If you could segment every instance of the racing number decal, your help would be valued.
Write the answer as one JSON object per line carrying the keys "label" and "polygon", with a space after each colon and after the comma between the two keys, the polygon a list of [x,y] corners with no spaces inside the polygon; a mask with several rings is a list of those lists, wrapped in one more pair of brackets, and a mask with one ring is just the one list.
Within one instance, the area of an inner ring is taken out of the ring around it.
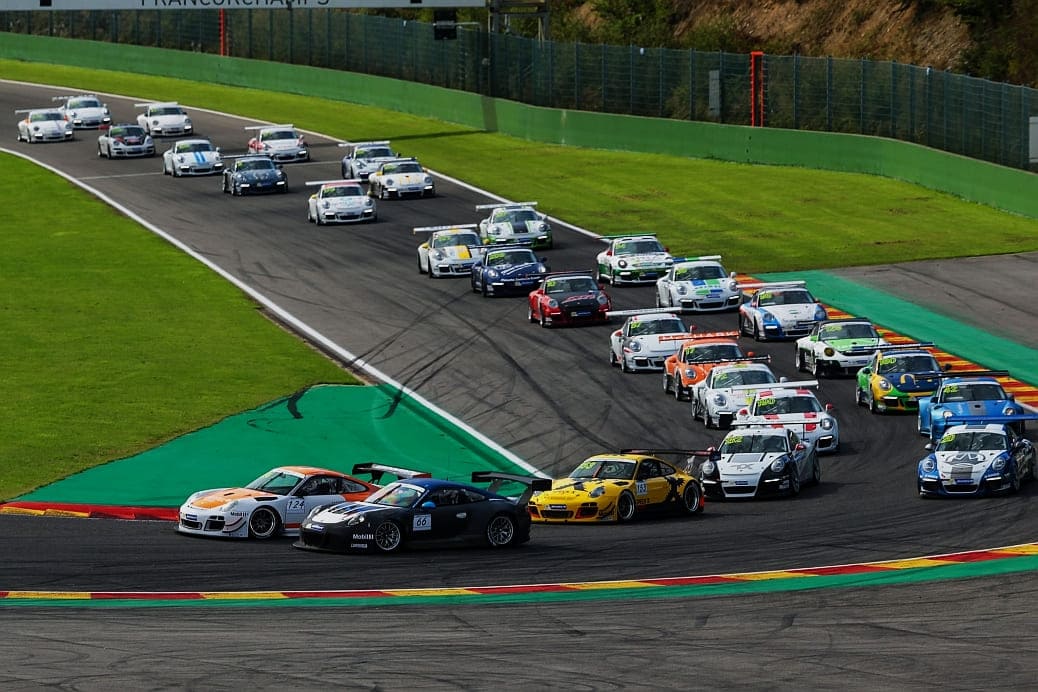
{"label": "racing number decal", "polygon": [[641,495],[646,495],[648,491],[647,484],[645,481],[636,481],[636,495],[643,496]]}
{"label": "racing number decal", "polygon": [[421,531],[431,531],[431,515],[427,514],[416,514],[413,518],[413,523],[412,530],[416,532]]}
{"label": "racing number decal", "polygon": [[289,512],[301,512],[304,508],[305,503],[304,499],[300,498],[292,498],[287,502],[286,509]]}

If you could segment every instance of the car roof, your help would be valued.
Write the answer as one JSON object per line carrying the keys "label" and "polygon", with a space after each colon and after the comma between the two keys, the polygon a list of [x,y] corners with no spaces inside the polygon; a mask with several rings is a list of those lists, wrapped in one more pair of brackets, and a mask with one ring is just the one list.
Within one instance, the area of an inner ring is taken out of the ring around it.
{"label": "car roof", "polygon": [[659,461],[659,458],[648,454],[615,452],[616,453],[603,453],[591,456],[584,460],[585,462],[594,461],[616,460],[631,461],[637,462],[646,459],[654,459]]}
{"label": "car roof", "polygon": [[639,321],[641,322],[680,318],[677,314],[664,312],[662,313],[649,313],[629,316],[627,320],[628,322],[635,321]]}
{"label": "car roof", "polygon": [[748,436],[786,436],[788,430],[784,427],[748,427],[744,428],[734,428],[726,434],[725,439],[731,436],[747,437]]}
{"label": "car roof", "polygon": [[[738,362],[740,363],[721,364],[712,369],[713,374],[721,373],[732,370],[758,370],[771,372],[770,366],[766,363],[758,362]],[[780,386],[778,383],[776,387]]]}
{"label": "car roof", "polygon": [[755,396],[758,397],[770,396],[776,398],[783,398],[797,396],[803,396],[807,395],[817,399],[815,394],[812,390],[805,388],[788,388],[776,386],[769,389],[760,390],[756,391]]}
{"label": "car roof", "polygon": [[329,475],[341,477],[351,477],[346,474],[341,472],[319,467],[300,465],[287,465],[278,467],[271,470],[284,471],[301,475],[306,477],[314,475]]}
{"label": "car roof", "polygon": [[1006,434],[1006,424],[1000,423],[972,423],[968,424],[958,424],[951,426],[946,429],[945,434],[954,434],[972,432],[984,432],[1002,434]]}

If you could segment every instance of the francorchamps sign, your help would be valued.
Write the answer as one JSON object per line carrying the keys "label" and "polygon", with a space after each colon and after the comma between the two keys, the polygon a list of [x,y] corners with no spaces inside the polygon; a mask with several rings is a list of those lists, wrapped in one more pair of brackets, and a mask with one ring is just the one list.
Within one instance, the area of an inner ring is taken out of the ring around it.
{"label": "francorchamps sign", "polygon": [[434,8],[486,7],[486,0],[3,0],[0,4],[0,11],[27,11],[44,10],[67,11],[90,10],[171,10],[204,9],[317,9],[337,8],[350,9],[409,8],[413,9]]}

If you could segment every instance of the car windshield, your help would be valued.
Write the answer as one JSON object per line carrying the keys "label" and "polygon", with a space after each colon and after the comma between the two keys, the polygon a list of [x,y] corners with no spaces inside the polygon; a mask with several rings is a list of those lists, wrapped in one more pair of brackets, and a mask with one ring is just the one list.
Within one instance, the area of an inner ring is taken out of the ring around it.
{"label": "car windshield", "polygon": [[597,292],[598,287],[594,280],[590,277],[572,277],[570,278],[550,279],[545,282],[545,292],[549,294],[578,293],[592,293]]}
{"label": "car windshield", "polygon": [[759,305],[763,306],[774,305],[795,305],[806,304],[815,302],[813,298],[807,290],[782,290],[780,291],[764,291],[759,294]]}
{"label": "car windshield", "polygon": [[177,144],[176,151],[178,153],[182,153],[205,152],[212,151],[212,145],[208,142],[185,142]]}
{"label": "car windshield", "polygon": [[539,220],[538,214],[531,209],[519,209],[515,210],[506,210],[500,211],[495,215],[494,222],[501,223],[524,224],[529,221],[535,221]]}
{"label": "car windshield", "polygon": [[345,197],[362,196],[363,192],[359,185],[337,185],[335,186],[330,186],[323,189],[322,196],[326,198],[331,197]]}
{"label": "car windshield", "polygon": [[819,334],[822,340],[859,339],[880,338],[873,325],[866,323],[851,323],[849,324],[828,324],[821,327]]}
{"label": "car windshield", "polygon": [[688,363],[724,360],[732,360],[744,357],[740,347],[736,344],[707,344],[705,345],[694,345],[685,348],[682,355],[682,361]]}
{"label": "car windshield", "polygon": [[787,451],[785,435],[754,435],[730,434],[724,439],[719,451],[723,455],[746,453],[781,453]]}
{"label": "car windshield", "polygon": [[1007,449],[1006,439],[1002,433],[984,432],[970,432],[948,433],[943,436],[938,444],[936,451],[941,452],[992,451],[996,450],[1001,451]]}
{"label": "car windshield", "polygon": [[149,111],[149,115],[153,116],[168,115],[180,115],[184,113],[183,109],[178,106],[163,106],[159,107],[152,107]]}
{"label": "car windshield", "polygon": [[246,160],[241,160],[236,163],[235,169],[240,171],[245,170],[269,170],[274,168],[274,163],[269,159],[250,159]]}
{"label": "car windshield", "polygon": [[628,335],[632,337],[644,335],[663,334],[673,334],[684,333],[686,330],[684,323],[678,318],[668,318],[664,319],[657,319],[645,321],[632,321],[629,326]]}
{"label": "car windshield", "polygon": [[432,241],[432,246],[437,248],[459,246],[464,246],[477,247],[481,244],[478,238],[474,233],[453,233],[449,234],[444,234],[435,236]]}
{"label": "car windshield", "polygon": [[301,478],[299,475],[280,470],[271,470],[247,485],[246,488],[265,492],[276,495],[288,495],[299,482]]}
{"label": "car windshield", "polygon": [[131,127],[115,127],[110,129],[110,134],[113,138],[126,137],[144,137],[144,132],[142,128],[135,126]]}
{"label": "car windshield", "polygon": [[360,149],[355,152],[355,158],[362,159],[383,158],[392,156],[391,150],[387,147],[373,147],[375,148],[364,149]]}
{"label": "car windshield", "polygon": [[399,164],[394,164],[383,166],[383,174],[419,173],[423,170],[419,164],[415,163],[403,163]]}
{"label": "car windshield", "polygon": [[64,116],[58,111],[48,111],[46,112],[38,112],[30,114],[30,122],[36,122],[58,120],[64,120]]}
{"label": "car windshield", "polygon": [[666,251],[657,239],[633,239],[631,240],[619,240],[614,243],[612,249],[614,255],[624,255],[641,254],[662,253]]}
{"label": "car windshield", "polygon": [[510,251],[497,251],[488,253],[486,258],[484,264],[488,266],[511,266],[537,262],[536,258],[530,250],[514,250]]}
{"label": "car windshield", "polygon": [[400,482],[395,482],[375,492],[366,501],[375,504],[398,507],[413,507],[425,493],[425,489],[420,487]]}
{"label": "car windshield", "polygon": [[723,269],[720,265],[712,264],[701,265],[679,266],[675,268],[674,280],[679,281],[707,280],[722,279],[726,277]]}
{"label": "car windshield", "polygon": [[283,129],[281,130],[265,131],[261,132],[260,138],[262,141],[283,140],[294,140],[298,138],[294,130]]}
{"label": "car windshield", "polygon": [[583,462],[570,474],[569,478],[597,478],[620,479],[633,479],[636,465],[633,460],[611,459],[591,459]]}
{"label": "car windshield", "polygon": [[103,106],[96,98],[78,98],[76,99],[70,99],[67,105],[68,108],[99,108]]}
{"label": "car windshield", "polygon": [[945,385],[942,389],[939,402],[994,401],[1006,400],[1007,396],[1001,386],[995,383],[973,383],[969,384],[956,383]]}
{"label": "car windshield", "polygon": [[816,398],[812,396],[785,396],[781,397],[767,396],[757,397],[754,408],[754,415],[791,414],[797,414],[819,412],[823,410]]}
{"label": "car windshield", "polygon": [[714,370],[713,381],[713,388],[726,388],[744,385],[750,385],[776,383],[776,379],[774,375],[771,371],[762,369],[728,369],[720,371]]}
{"label": "car windshield", "polygon": [[887,355],[879,358],[877,370],[878,374],[938,372],[940,369],[935,359],[931,355],[915,354],[908,354],[904,355]]}

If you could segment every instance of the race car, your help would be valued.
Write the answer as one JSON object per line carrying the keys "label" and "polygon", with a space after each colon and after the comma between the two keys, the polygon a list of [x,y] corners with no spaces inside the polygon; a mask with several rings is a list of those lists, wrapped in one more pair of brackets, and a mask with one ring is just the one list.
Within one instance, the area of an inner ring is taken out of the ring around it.
{"label": "race car", "polygon": [[472,266],[470,275],[472,291],[480,293],[485,297],[503,295],[520,292],[529,294],[530,289],[537,287],[548,270],[546,258],[536,256],[529,246],[499,246],[485,249]]}
{"label": "race car", "polygon": [[779,282],[751,285],[755,289],[750,300],[741,304],[739,308],[739,329],[742,334],[753,336],[755,340],[785,339],[809,334],[815,324],[828,318],[825,308],[803,287],[805,282]]}
{"label": "race car", "polygon": [[312,509],[350,499],[359,500],[366,498],[380,488],[376,483],[366,481],[332,470],[307,466],[284,466],[272,469],[242,488],[219,488],[200,491],[190,495],[180,508],[177,530],[182,533],[208,536],[267,539],[277,535],[297,534],[302,521]]}
{"label": "race car", "polygon": [[287,176],[281,166],[268,157],[259,155],[235,157],[229,165],[224,168],[222,179],[222,192],[237,196],[248,194],[271,192],[285,193],[288,189]]}
{"label": "race car", "polygon": [[51,101],[61,102],[59,109],[66,120],[72,124],[75,129],[91,129],[100,127],[111,123],[111,115],[107,105],[101,102],[96,95],[89,94],[76,95],[54,96]]}
{"label": "race car", "polygon": [[399,154],[391,150],[389,141],[373,141],[369,142],[349,143],[343,142],[338,145],[347,149],[347,154],[341,159],[341,169],[343,178],[356,179],[367,181],[370,175],[384,162],[400,158]]}
{"label": "race car", "polygon": [[654,234],[637,234],[633,235],[604,236],[599,239],[608,244],[608,248],[596,256],[597,281],[607,281],[612,285],[653,282],[665,275],[672,265],[673,260],[667,249],[662,246]]}
{"label": "race car", "polygon": [[610,352],[609,361],[611,366],[618,367],[625,373],[641,371],[662,370],[666,359],[677,351],[681,342],[673,337],[661,341],[661,336],[672,336],[679,335],[686,338],[692,335],[681,319],[671,313],[638,313],[628,317],[621,328],[612,332],[610,336]]}
{"label": "race car", "polygon": [[215,147],[208,139],[200,138],[177,140],[163,154],[163,174],[175,177],[219,174],[224,167],[219,148]]}
{"label": "race car", "polygon": [[698,473],[708,498],[755,498],[798,495],[803,485],[818,485],[821,481],[821,469],[818,455],[812,445],[801,440],[794,431],[781,427],[763,427],[731,430],[718,448],[718,460],[708,459],[699,466]]}
{"label": "race car", "polygon": [[772,388],[787,380],[777,378],[765,362],[740,362],[718,365],[712,368],[704,378],[692,386],[690,397],[692,404],[692,418],[701,419],[706,427],[728,428],[738,411],[752,403],[756,390]]}
{"label": "race car", "polygon": [[151,136],[147,134],[143,128],[132,124],[115,124],[106,129],[102,129],[98,139],[97,153],[99,157],[111,158],[145,157],[155,156],[156,150]]}
{"label": "race car", "polygon": [[193,133],[193,127],[192,122],[186,111],[177,102],[167,102],[165,103],[142,103],[134,104],[135,107],[142,108],[146,110],[137,116],[137,124],[152,136],[173,136],[188,135]]}
{"label": "race car", "polygon": [[522,202],[518,203],[484,204],[475,206],[476,211],[491,210],[489,216],[479,222],[480,236],[484,244],[525,244],[530,245],[535,249],[551,249],[553,245],[552,230],[546,215],[536,211],[537,202]]}
{"label": "race car", "polygon": [[729,274],[720,263],[721,255],[707,255],[705,256],[673,258],[673,264],[656,283],[656,303],[658,307],[674,307],[687,312],[700,312],[730,310],[736,310],[742,301],[743,294],[733,272]]}
{"label": "race car", "polygon": [[541,327],[545,327],[609,322],[610,317],[611,299],[589,273],[565,272],[545,275],[538,287],[528,295],[528,320],[532,323],[538,321]]}
{"label": "race car", "polygon": [[661,336],[660,341],[675,340],[679,342],[678,350],[664,361],[663,393],[672,393],[679,401],[688,397],[692,386],[703,379],[710,370],[718,364],[745,361],[753,357],[752,353],[746,354],[734,339],[738,337],[738,331],[725,331],[686,335]]}
{"label": "race car", "polygon": [[[408,545],[459,544],[479,544],[493,548],[515,547],[530,539],[530,517],[525,507],[533,490],[550,487],[551,481],[547,479],[492,472],[472,472],[472,483],[490,482],[490,488],[486,489],[458,482],[427,478],[401,480],[388,485],[362,502],[343,502],[315,510],[303,521],[299,539],[294,547],[320,551],[392,553]],[[517,497],[507,497],[497,492],[501,483],[521,484],[526,487]]]}
{"label": "race car", "polygon": [[950,425],[936,444],[928,443],[925,447],[931,452],[919,462],[917,469],[917,489],[921,497],[938,496],[980,496],[992,494],[1018,492],[1024,479],[1036,479],[1036,453],[1033,443],[1016,432],[1012,426],[999,422],[976,422]]}
{"label": "race car", "polygon": [[430,278],[438,278],[446,276],[457,276],[472,275],[474,266],[483,255],[482,243],[475,231],[476,224],[461,224],[440,226],[418,227],[413,229],[413,234],[430,233],[429,239],[418,246],[418,268],[420,273],[426,274]]}
{"label": "race car", "polygon": [[266,155],[278,162],[310,161],[310,151],[303,134],[297,131],[292,124],[281,124],[278,125],[250,126],[243,128],[247,131],[255,131],[256,135],[249,139],[247,146],[248,152],[252,154]]}
{"label": "race car", "polygon": [[933,347],[933,343],[915,342],[885,346],[871,356],[868,364],[856,373],[855,402],[860,406],[867,406],[872,413],[895,411],[918,411],[920,399],[931,395],[937,388],[944,372],[951,369],[950,364],[942,368],[934,357],[926,348]]}
{"label": "race car", "polygon": [[435,186],[433,178],[428,174],[416,159],[410,158],[399,158],[381,163],[376,170],[370,173],[368,180],[369,186],[369,195],[382,199],[394,196],[399,199],[406,195],[415,195],[425,197],[431,197],[435,195]]}
{"label": "race car", "polygon": [[307,221],[312,222],[319,226],[334,223],[348,223],[366,221],[373,222],[377,220],[376,202],[366,195],[360,180],[326,180],[324,181],[308,181],[304,184],[312,187],[317,186],[319,189],[308,197],[307,210]]}
{"label": "race car", "polygon": [[932,395],[918,398],[918,429],[921,435],[929,436],[934,443],[942,437],[950,419],[967,416],[978,422],[982,419],[1021,416],[1020,420],[1014,425],[1016,432],[1024,432],[1026,410],[1015,402],[1013,395],[1006,392],[996,378],[1010,376],[1007,371],[961,371],[952,376],[942,377],[939,386]]}
{"label": "race car", "polygon": [[16,110],[15,113],[26,114],[17,124],[18,135],[17,140],[29,143],[71,141],[74,137],[74,129],[72,123],[66,120],[63,113],[59,109],[49,108]]}
{"label": "race car", "polygon": [[533,522],[552,523],[580,523],[627,522],[649,512],[667,511],[690,515],[700,514],[705,506],[702,485],[696,477],[659,458],[670,453],[690,460],[702,456],[709,457],[713,452],[696,450],[628,450],[612,453],[595,455],[580,463],[567,477],[553,481],[549,490],[533,494],[529,502],[529,512]]}
{"label": "race car", "polygon": [[732,427],[776,427],[781,426],[794,431],[802,441],[811,443],[818,453],[834,453],[839,451],[840,443],[838,420],[832,415],[833,404],[823,406],[809,387],[816,387],[818,381],[785,382],[776,387],[755,390],[751,403],[737,410]]}
{"label": "race car", "polygon": [[868,319],[860,318],[848,318],[846,319],[830,319],[815,323],[809,334],[796,341],[796,365],[799,371],[807,371],[816,377],[824,375],[852,374],[868,363],[869,357],[879,347],[888,345]]}

